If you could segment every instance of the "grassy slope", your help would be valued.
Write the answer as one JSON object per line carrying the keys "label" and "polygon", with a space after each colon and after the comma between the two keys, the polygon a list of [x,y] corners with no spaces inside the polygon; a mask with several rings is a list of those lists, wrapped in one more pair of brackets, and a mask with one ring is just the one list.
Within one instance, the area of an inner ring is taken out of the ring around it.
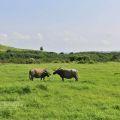
{"label": "grassy slope", "polygon": [[0,43],[0,52],[5,52],[3,51],[12,50],[19,51],[30,50],[28,49],[24,49],[16,48],[4,45],[1,45]]}
{"label": "grassy slope", "polygon": [[12,50],[19,50],[16,48],[3,45],[0,44],[0,51],[5,51],[9,49]]}
{"label": "grassy slope", "polygon": [[[120,71],[120,63],[91,64],[91,65],[87,64],[83,65],[79,64],[54,64],[37,64],[29,65],[7,64],[0,64],[0,120],[10,119],[17,120],[30,120],[34,119],[35,120],[54,120],[52,119],[61,120],[116,120],[120,120],[120,75],[113,76],[115,75],[113,74]],[[29,69],[36,67],[43,67],[47,68],[52,72],[54,68],[64,66],[64,68],[75,68],[79,70],[80,76],[79,82],[75,82],[74,79],[67,80],[63,83],[57,75],[46,79],[46,82],[37,79],[33,81],[28,81],[28,73]]]}

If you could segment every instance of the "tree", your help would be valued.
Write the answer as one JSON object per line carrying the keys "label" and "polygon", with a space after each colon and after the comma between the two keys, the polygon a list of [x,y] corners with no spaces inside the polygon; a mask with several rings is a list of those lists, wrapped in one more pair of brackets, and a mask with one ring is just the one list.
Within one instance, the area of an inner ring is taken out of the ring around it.
{"label": "tree", "polygon": [[43,47],[41,45],[40,50],[41,51],[43,51]]}

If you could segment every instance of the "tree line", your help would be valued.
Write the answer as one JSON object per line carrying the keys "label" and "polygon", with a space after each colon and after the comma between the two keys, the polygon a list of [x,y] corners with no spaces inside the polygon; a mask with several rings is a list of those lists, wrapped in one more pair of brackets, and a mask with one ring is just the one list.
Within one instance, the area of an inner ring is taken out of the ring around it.
{"label": "tree line", "polygon": [[108,62],[112,61],[115,62],[120,62],[120,52],[84,52],[72,53],[74,52],[69,53],[65,53],[61,52],[62,53],[49,52],[33,50],[25,50],[21,51],[13,50],[8,49],[7,51],[1,51],[0,54],[0,63],[17,63],[22,64],[39,63],[61,63],[65,62],[63,63],[75,62],[79,64],[79,63],[82,64],[88,63],[91,64],[99,62]]}

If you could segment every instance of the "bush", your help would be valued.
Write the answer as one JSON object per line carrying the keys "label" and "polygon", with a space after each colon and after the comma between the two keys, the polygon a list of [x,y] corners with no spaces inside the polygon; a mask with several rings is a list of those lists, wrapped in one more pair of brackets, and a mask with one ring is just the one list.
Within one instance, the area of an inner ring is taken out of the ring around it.
{"label": "bush", "polygon": [[52,62],[54,63],[60,63],[60,61],[56,60],[54,61]]}
{"label": "bush", "polygon": [[111,61],[115,61],[120,62],[120,55],[116,54],[112,56]]}
{"label": "bush", "polygon": [[75,61],[76,60],[76,56],[70,56],[69,59],[71,62]]}
{"label": "bush", "polygon": [[36,62],[37,61],[33,58],[31,58],[27,60],[26,63],[27,64],[31,64]]}
{"label": "bush", "polygon": [[60,54],[64,55],[64,52],[60,52]]}
{"label": "bush", "polygon": [[13,51],[9,49],[5,52],[11,52]]}
{"label": "bush", "polygon": [[87,56],[81,56],[76,59],[78,63],[83,63],[81,64],[90,63],[91,64],[95,62],[89,58],[91,57]]}
{"label": "bush", "polygon": [[65,63],[70,63],[70,61],[69,60],[65,60]]}

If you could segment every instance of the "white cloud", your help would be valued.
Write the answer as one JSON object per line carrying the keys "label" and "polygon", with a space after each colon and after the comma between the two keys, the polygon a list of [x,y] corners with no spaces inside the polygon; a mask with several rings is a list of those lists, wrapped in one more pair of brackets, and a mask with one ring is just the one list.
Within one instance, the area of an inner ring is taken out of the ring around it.
{"label": "white cloud", "polygon": [[16,47],[23,48],[35,48],[35,49],[40,47],[37,46],[42,45],[43,45],[44,41],[43,40],[43,35],[41,33],[29,34],[22,33],[18,32],[12,32],[14,33],[4,34],[5,33],[0,34],[0,44],[2,44]]}
{"label": "white cloud", "polygon": [[41,33],[37,33],[36,37],[35,35],[36,39],[43,41],[43,34]]}
{"label": "white cloud", "polygon": [[3,41],[3,40],[12,41],[25,40],[30,40],[31,39],[31,35],[21,34],[23,33],[13,32],[15,33],[8,34],[2,33],[4,34],[0,34],[0,40]]}
{"label": "white cloud", "polygon": [[8,36],[7,34],[0,34],[0,40],[5,40],[9,37]]}
{"label": "white cloud", "polygon": [[11,40],[30,40],[31,38],[31,36],[29,35],[24,34],[16,32],[13,33],[9,35],[8,34],[8,39]]}
{"label": "white cloud", "polygon": [[28,40],[32,41],[36,40],[34,41],[39,41],[37,40],[42,41],[44,40],[43,34],[42,33],[30,34],[25,34],[17,32],[14,32],[9,34],[1,33],[0,35],[0,39],[1,41],[6,40],[9,42],[18,41],[27,41],[25,40],[29,41]]}
{"label": "white cloud", "polygon": [[110,51],[114,50],[118,50],[118,47],[116,47],[116,44],[119,44],[120,34],[119,36],[116,32],[114,33],[115,32],[103,31],[86,31],[88,30],[84,31],[75,31],[71,30],[70,32],[69,30],[64,32],[63,33],[62,37],[63,37],[61,44],[61,45],[69,51],[69,50],[74,51],[86,51],[84,50],[89,51],[89,50],[92,51],[103,51],[112,50]]}
{"label": "white cloud", "polygon": [[83,51],[87,50],[85,51],[91,50],[89,51],[102,50],[118,50],[120,42],[119,39],[120,39],[120,35],[118,33],[114,32],[106,31],[108,30],[103,31],[77,30],[68,30],[64,31],[58,31],[40,32],[32,34],[25,34],[17,32],[16,32],[9,34],[0,34],[0,43],[3,43],[11,45],[16,47],[20,47],[36,49],[37,47],[39,50],[39,46],[42,46],[49,50],[54,51]]}

